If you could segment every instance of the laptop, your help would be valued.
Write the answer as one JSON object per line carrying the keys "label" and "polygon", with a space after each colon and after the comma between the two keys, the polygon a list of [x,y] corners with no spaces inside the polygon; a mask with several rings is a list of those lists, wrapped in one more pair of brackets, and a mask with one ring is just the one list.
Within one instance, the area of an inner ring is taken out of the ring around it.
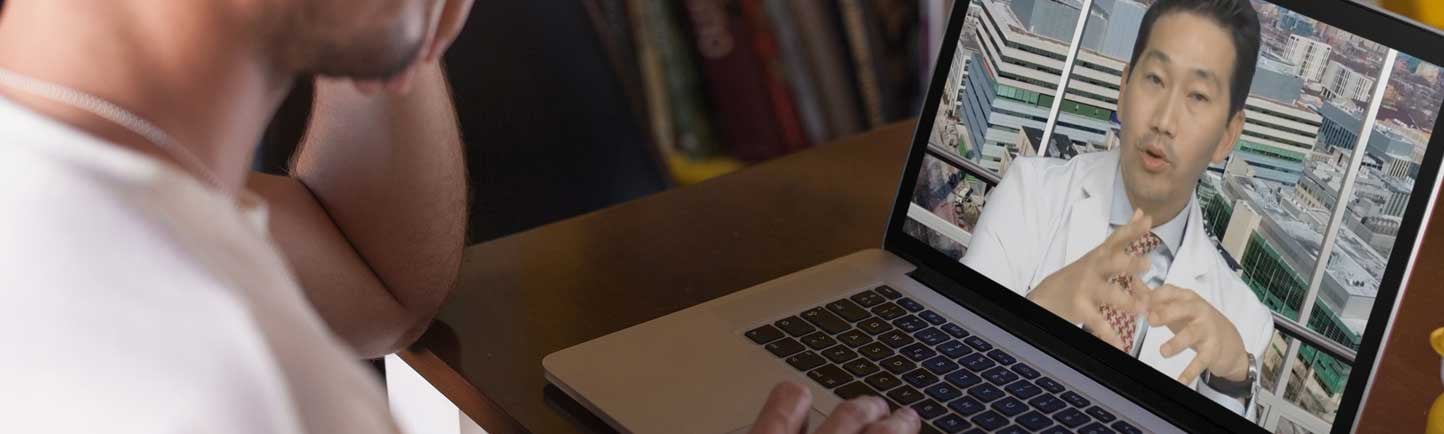
{"label": "laptop", "polygon": [[[781,380],[804,384],[813,392],[812,428],[843,400],[872,394],[924,417],[923,432],[1353,432],[1427,219],[1433,209],[1444,145],[1433,135],[1444,100],[1442,34],[1372,6],[1343,0],[1260,0],[1210,15],[1208,2],[1169,0],[958,0],[952,7],[882,247],[857,252],[552,354],[543,360],[547,381],[619,431],[637,433],[747,433],[768,391]],[[1134,200],[1162,218],[1148,226],[1131,219]],[[1251,63],[1229,53],[1258,53]]]}

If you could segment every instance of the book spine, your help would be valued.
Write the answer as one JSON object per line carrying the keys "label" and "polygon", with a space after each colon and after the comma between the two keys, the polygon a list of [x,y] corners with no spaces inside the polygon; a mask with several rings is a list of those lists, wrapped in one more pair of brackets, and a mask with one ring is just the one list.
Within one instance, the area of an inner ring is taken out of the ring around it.
{"label": "book spine", "polygon": [[752,33],[749,38],[753,43],[759,59],[774,113],[786,153],[808,148],[808,142],[799,117],[782,62],[774,28],[764,9],[764,0],[739,0],[744,17],[750,25]]}
{"label": "book spine", "polygon": [[876,61],[870,37],[868,10],[862,0],[839,0],[846,35],[857,75],[857,85],[862,99],[868,127],[877,127],[883,123],[882,97],[878,74],[875,68]]}
{"label": "book spine", "polygon": [[696,56],[681,27],[679,11],[672,8],[672,2],[640,0],[650,33],[645,36],[650,39],[657,52],[665,78],[666,90],[674,127],[676,149],[689,159],[698,160],[718,155],[720,152],[700,78]]}
{"label": "book spine", "polygon": [[816,72],[815,78],[823,111],[829,128],[829,139],[859,132],[864,129],[857,91],[854,85],[843,36],[839,28],[837,15],[832,2],[813,0],[788,0],[789,6],[798,26],[798,30],[810,69]]}
{"label": "book spine", "polygon": [[701,69],[707,81],[722,135],[731,146],[732,154],[745,161],[759,161],[782,154],[785,150],[772,110],[767,109],[771,104],[761,63],[750,39],[751,29],[734,0],[687,0],[685,4],[701,60]]}
{"label": "book spine", "polygon": [[671,107],[668,100],[666,79],[661,59],[653,42],[652,33],[645,11],[647,0],[627,0],[629,17],[641,75],[650,127],[655,144],[662,155],[666,156],[677,152]]}
{"label": "book spine", "polygon": [[785,0],[765,0],[768,15],[771,21],[778,44],[782,63],[804,131],[810,143],[816,144],[827,140],[831,137],[813,73],[800,36],[797,22]]}

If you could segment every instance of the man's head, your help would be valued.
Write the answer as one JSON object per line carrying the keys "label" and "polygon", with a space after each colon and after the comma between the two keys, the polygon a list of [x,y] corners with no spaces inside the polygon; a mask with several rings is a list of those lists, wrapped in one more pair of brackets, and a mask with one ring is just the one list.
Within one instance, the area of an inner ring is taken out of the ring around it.
{"label": "man's head", "polygon": [[437,11],[441,0],[276,0],[261,2],[270,12],[264,15],[273,22],[261,27],[271,30],[269,43],[277,50],[278,61],[293,73],[313,73],[327,76],[366,79],[382,79],[401,72],[418,56],[424,42],[432,14]]}
{"label": "man's head", "polygon": [[[1243,108],[1255,70],[1260,42],[1260,25],[1256,12],[1247,0],[1157,0],[1144,15],[1131,58],[1123,77],[1119,102],[1119,117],[1122,124],[1120,166],[1131,202],[1136,206],[1155,213],[1178,212],[1186,205],[1197,181],[1210,162],[1221,162],[1231,151],[1244,125]],[[1155,215],[1155,222],[1164,223],[1170,215]]]}

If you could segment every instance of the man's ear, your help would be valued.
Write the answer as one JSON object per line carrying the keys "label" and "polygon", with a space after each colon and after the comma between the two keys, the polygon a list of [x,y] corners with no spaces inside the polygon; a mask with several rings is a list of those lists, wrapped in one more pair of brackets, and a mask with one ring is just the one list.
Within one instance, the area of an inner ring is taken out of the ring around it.
{"label": "man's ear", "polygon": [[1223,163],[1234,148],[1241,135],[1245,122],[1245,111],[1241,107],[1230,119],[1228,123],[1226,132],[1222,138],[1220,143],[1216,146],[1212,160],[1214,164],[1219,164]]}
{"label": "man's ear", "polygon": [[1123,118],[1122,113],[1126,98],[1124,97],[1128,90],[1128,84],[1131,72],[1131,65],[1125,65],[1120,78],[1119,89],[1119,94],[1116,111],[1117,116],[1120,120]]}

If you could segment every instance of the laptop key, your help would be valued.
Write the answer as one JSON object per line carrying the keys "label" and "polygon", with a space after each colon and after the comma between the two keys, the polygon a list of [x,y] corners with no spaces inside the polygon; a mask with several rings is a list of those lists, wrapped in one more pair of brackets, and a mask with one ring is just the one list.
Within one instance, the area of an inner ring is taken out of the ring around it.
{"label": "laptop key", "polygon": [[1062,393],[1065,389],[1062,385],[1048,377],[1041,377],[1035,380],[1035,382],[1038,386],[1047,391],[1053,393]]}
{"label": "laptop key", "polygon": [[837,336],[837,339],[850,348],[857,348],[873,341],[873,338],[869,335],[862,331],[857,329],[851,329]]}
{"label": "laptop key", "polygon": [[1035,397],[1028,401],[1031,406],[1045,414],[1050,414],[1054,412],[1067,407],[1067,404],[1053,395],[1049,394],[1044,394]]}
{"label": "laptop key", "polygon": [[1028,399],[1043,393],[1042,389],[1030,382],[1026,381],[1014,381],[1003,388],[1014,396],[1018,397],[1020,399]]}
{"label": "laptop key", "polygon": [[959,389],[947,383],[938,383],[927,387],[924,391],[927,395],[941,402],[947,402],[962,396],[963,392]]}
{"label": "laptop key", "polygon": [[935,328],[930,327],[914,333],[914,337],[925,344],[930,346],[934,346],[950,340],[947,334]]}
{"label": "laptop key", "polygon": [[978,414],[972,417],[970,421],[985,430],[995,430],[1002,427],[1010,421],[997,412],[989,410]]}
{"label": "laptop key", "polygon": [[830,336],[825,332],[817,332],[806,336],[801,339],[801,340],[805,345],[814,350],[819,350],[830,347],[837,344],[837,341]]}
{"label": "laptop key", "polygon": [[992,350],[993,346],[984,340],[976,336],[970,336],[962,340],[975,349],[979,351],[987,351]]}
{"label": "laptop key", "polygon": [[989,384],[984,383],[967,390],[968,394],[982,402],[987,403],[996,400],[1005,396],[1005,392]]}
{"label": "laptop key", "polygon": [[933,424],[942,432],[950,434],[957,433],[972,426],[968,421],[957,415],[953,414],[948,414],[934,421]]}
{"label": "laptop key", "polygon": [[843,368],[856,377],[865,377],[878,372],[882,369],[868,360],[860,359],[855,359],[842,365]]}
{"label": "laptop key", "polygon": [[1041,374],[1031,367],[1023,363],[1019,363],[1013,365],[1010,369],[1021,377],[1028,379],[1037,379]]}
{"label": "laptop key", "polygon": [[1092,421],[1088,416],[1075,408],[1068,408],[1053,415],[1053,419],[1065,426],[1069,428],[1076,428]]}
{"label": "laptop key", "polygon": [[901,385],[901,381],[893,375],[886,372],[879,372],[864,379],[865,382],[874,389],[880,391],[886,391],[898,386]]}
{"label": "laptop key", "polygon": [[959,369],[959,365],[946,357],[942,356],[938,356],[922,362],[922,366],[937,375],[942,375]]}
{"label": "laptop key", "polygon": [[918,313],[919,317],[921,318],[930,324],[936,326],[945,324],[947,322],[945,318],[935,312],[928,310],[924,310]]}
{"label": "laptop key", "polygon": [[827,363],[824,358],[810,351],[799,353],[785,359],[787,363],[797,369],[805,372]]}
{"label": "laptop key", "polygon": [[924,369],[916,369],[900,376],[903,380],[914,387],[923,388],[939,381],[938,377],[930,373]]}
{"label": "laptop key", "polygon": [[797,341],[791,338],[783,338],[764,345],[764,348],[778,357],[787,357],[792,355],[805,349],[804,345]]}
{"label": "laptop key", "polygon": [[857,349],[861,354],[868,359],[875,362],[885,359],[894,355],[893,350],[878,342],[874,342]]}
{"label": "laptop key", "polygon": [[1053,425],[1040,433],[1041,434],[1074,434],[1074,432],[1057,425]]}
{"label": "laptop key", "polygon": [[808,310],[802,313],[801,317],[805,320],[830,334],[837,334],[846,331],[852,327],[849,323],[823,308],[818,307]]}
{"label": "laptop key", "polygon": [[947,408],[934,399],[926,399],[913,404],[909,406],[918,414],[921,420],[925,421],[930,420],[947,413]]}
{"label": "laptop key", "polygon": [[986,357],[981,353],[974,353],[957,360],[963,366],[974,372],[980,372],[993,367],[997,364],[987,357]]}
{"label": "laptop key", "polygon": [[1000,349],[995,349],[988,352],[988,356],[993,359],[1001,365],[1010,365],[1016,362],[1015,358]]}
{"label": "laptop key", "polygon": [[894,289],[887,285],[882,285],[873,289],[873,291],[889,299],[895,299],[903,296]]}
{"label": "laptop key", "polygon": [[773,324],[784,331],[789,335],[793,337],[800,337],[816,331],[816,328],[806,322],[795,316],[791,316],[778,320]]}
{"label": "laptop key", "polygon": [[1018,415],[1028,410],[1027,406],[1024,402],[1020,401],[1013,397],[1005,397],[992,403],[990,408],[997,411],[1005,416],[1010,418]]}
{"label": "laptop key", "polygon": [[955,338],[960,339],[966,338],[970,334],[964,329],[959,325],[952,323],[948,323],[941,326],[941,329],[949,334]]}
{"label": "laptop key", "polygon": [[878,340],[890,347],[896,349],[904,347],[917,341],[909,335],[899,330],[893,330],[878,337]]}
{"label": "laptop key", "polygon": [[951,410],[962,416],[969,416],[985,409],[986,407],[984,404],[972,397],[963,397],[950,402],[947,405]]}
{"label": "laptop key", "polygon": [[844,400],[849,400],[864,396],[876,396],[881,397],[882,395],[862,382],[855,381],[834,390],[834,393]]}
{"label": "laptop key", "polygon": [[1011,383],[1019,377],[1010,371],[1003,367],[1000,366],[987,370],[980,375],[991,383],[996,385],[1001,386]]}
{"label": "laptop key", "polygon": [[886,393],[887,397],[899,404],[905,406],[910,405],[924,399],[924,395],[916,389],[906,385],[902,385]]}
{"label": "laptop key", "polygon": [[868,311],[859,306],[851,300],[843,299],[826,304],[827,309],[831,311],[847,321],[852,322],[860,321],[869,317]]}
{"label": "laptop key", "polygon": [[894,327],[886,321],[879,318],[873,317],[874,318],[869,318],[859,323],[857,327],[870,335],[874,336],[894,330]]}
{"label": "laptop key", "polygon": [[1078,433],[1085,434],[1116,434],[1117,432],[1109,428],[1098,422],[1094,422],[1077,430]]}
{"label": "laptop key", "polygon": [[921,423],[920,425],[919,434],[943,434],[943,432],[934,427],[928,423]]}
{"label": "laptop key", "polygon": [[1111,427],[1120,433],[1127,434],[1141,434],[1140,430],[1132,425],[1120,420],[1109,426]]}
{"label": "laptop key", "polygon": [[872,308],[871,312],[875,315],[889,321],[908,314],[906,310],[900,306],[892,302],[888,302]]}
{"label": "laptop key", "polygon": [[919,362],[931,358],[938,353],[922,343],[915,343],[901,349],[900,352],[905,356],[914,361],[918,361]]}
{"label": "laptop key", "polygon": [[928,327],[928,324],[923,320],[913,315],[908,315],[892,321],[893,325],[907,333],[913,333]]}
{"label": "laptop key", "polygon": [[996,434],[1027,434],[1030,432],[1023,428],[1018,425],[1010,425],[1006,427],[993,432]]}
{"label": "laptop key", "polygon": [[1034,410],[1017,417],[1014,421],[1030,431],[1035,432],[1051,426],[1054,422],[1046,415],[1038,411]]}
{"label": "laptop key", "polygon": [[821,385],[829,389],[838,387],[851,381],[854,377],[844,370],[834,365],[825,365],[807,373],[808,377],[812,379]]}
{"label": "laptop key", "polygon": [[757,344],[765,344],[771,342],[784,336],[783,332],[771,325],[764,325],[762,326],[745,332],[745,336]]}
{"label": "laptop key", "polygon": [[863,308],[867,308],[886,302],[887,299],[882,295],[872,291],[863,291],[848,298]]}
{"label": "laptop key", "polygon": [[961,357],[973,352],[973,349],[960,341],[955,340],[951,340],[936,347],[940,353],[954,359]]}
{"label": "laptop key", "polygon": [[858,353],[850,349],[843,345],[836,345],[821,352],[821,354],[833,363],[840,364],[859,357]]}
{"label": "laptop key", "polygon": [[1091,404],[1090,401],[1078,394],[1072,391],[1067,391],[1060,395],[1060,396],[1064,401],[1075,407],[1082,408],[1086,408]]}
{"label": "laptop key", "polygon": [[1117,418],[1113,414],[1102,408],[1097,406],[1091,406],[1084,412],[1097,420],[1106,423],[1112,422]]}
{"label": "laptop key", "polygon": [[896,300],[897,304],[905,309],[910,312],[918,312],[923,310],[926,308],[924,306],[911,299],[906,297],[903,297]]}
{"label": "laptop key", "polygon": [[959,370],[944,376],[945,380],[950,383],[961,389],[967,389],[984,381],[978,376],[965,370]]}
{"label": "laptop key", "polygon": [[883,368],[894,374],[899,375],[910,371],[917,367],[918,365],[902,356],[894,356],[885,360],[880,363]]}

